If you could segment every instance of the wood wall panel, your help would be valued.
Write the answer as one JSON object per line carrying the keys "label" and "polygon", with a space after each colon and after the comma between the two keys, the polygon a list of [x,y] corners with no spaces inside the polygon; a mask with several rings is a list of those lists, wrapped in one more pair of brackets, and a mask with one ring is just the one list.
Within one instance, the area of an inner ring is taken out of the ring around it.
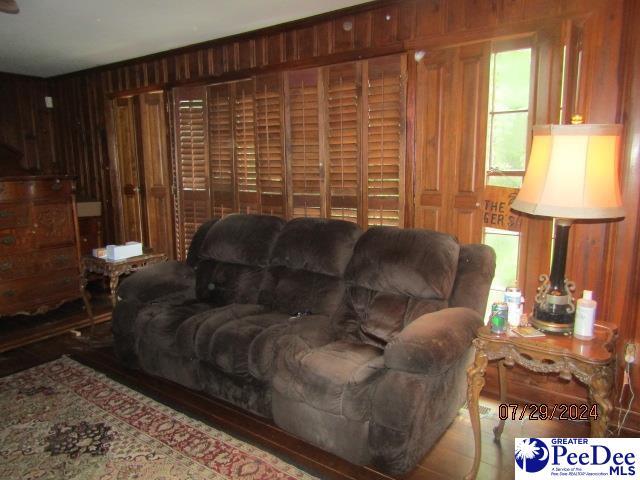
{"label": "wood wall panel", "polygon": [[490,45],[486,43],[461,47],[458,61],[454,70],[454,91],[460,103],[456,105],[455,121],[450,127],[456,129],[455,148],[459,149],[454,160],[453,176],[454,180],[453,199],[453,227],[450,232],[455,234],[461,243],[479,243],[482,239],[482,211],[481,206],[484,183],[484,171],[486,132],[488,91]]}
{"label": "wood wall panel", "polygon": [[308,58],[316,56],[317,52],[316,44],[317,40],[315,29],[314,27],[307,27],[297,31],[296,40],[296,58]]}
{"label": "wood wall panel", "polygon": [[372,30],[377,31],[372,24],[371,16],[371,12],[365,12],[360,14],[356,15],[354,28],[355,28],[354,48],[358,49],[371,47],[372,39],[371,35]]}
{"label": "wood wall panel", "polygon": [[418,68],[417,120],[418,132],[416,139],[416,176],[418,193],[415,197],[416,225],[423,228],[435,228],[456,235],[461,243],[476,243],[481,241],[482,226],[481,205],[484,182],[484,167],[490,45],[487,41],[481,43],[446,49],[429,54]]}
{"label": "wood wall panel", "polygon": [[315,31],[317,38],[317,45],[318,47],[317,52],[318,56],[326,56],[333,53],[332,33],[333,31],[333,22],[329,21],[325,21],[315,26]]}
{"label": "wood wall panel", "polygon": [[117,170],[114,185],[113,198],[118,204],[118,211],[122,212],[118,219],[118,242],[135,241],[142,242],[146,245],[149,241],[142,233],[146,230],[142,227],[146,220],[143,216],[141,205],[141,185],[143,181],[140,166],[142,164],[140,142],[137,99],[133,97],[116,98],[113,102],[114,137],[117,162],[111,167]]}
{"label": "wood wall panel", "polygon": [[373,46],[384,46],[396,42],[398,35],[398,9],[397,5],[391,5],[388,7],[379,9],[371,13],[372,19],[371,28],[377,33],[372,39]]}
{"label": "wood wall panel", "polygon": [[[223,81],[250,77],[258,67],[262,71],[304,68],[423,48],[432,54],[435,46],[450,47],[501,37],[557,32],[562,23],[584,23],[585,60],[579,106],[588,121],[609,122],[617,120],[635,123],[638,74],[631,66],[638,64],[637,37],[630,15],[622,15],[623,0],[389,0],[352,8],[336,13],[148,57],[53,79],[49,84],[55,100],[54,123],[59,130],[55,144],[55,156],[61,173],[78,174],[81,195],[103,201],[105,208],[105,233],[107,240],[113,239],[113,213],[109,191],[108,157],[104,115],[104,105],[107,97],[140,88],[170,88],[178,83]],[[629,260],[638,256],[633,253],[640,232],[637,215],[630,213],[623,222],[607,225],[582,225],[573,230],[568,273],[578,281],[579,288],[594,288],[602,317],[620,326],[624,335],[620,343],[637,338],[638,311],[636,302],[640,295],[640,286]],[[625,203],[628,210],[638,206],[637,146],[627,139],[622,171]],[[558,74],[560,38],[552,35],[536,67],[539,75],[551,80]],[[544,90],[540,80],[537,86],[536,122],[556,121],[553,112],[557,92]],[[548,220],[529,221],[525,235],[542,239],[548,237]],[[534,285],[541,270],[540,252],[534,252],[535,261],[527,263],[527,281]],[[415,165],[408,165],[406,184],[420,183],[416,155]],[[409,152],[424,140],[419,118],[424,112],[416,116],[416,145],[406,146]],[[627,25],[624,58],[620,58],[620,25]],[[351,33],[341,30],[346,19],[353,21]],[[415,223],[436,221],[427,219],[416,210]],[[637,2],[627,0],[629,13],[637,12]],[[386,10],[396,11],[389,22],[380,13]],[[418,87],[415,78],[409,78],[409,92]],[[187,63],[181,61],[182,56],[196,52]],[[625,78],[626,94],[621,96],[621,82]],[[626,77],[620,76],[620,64],[626,67]],[[640,390],[640,382],[633,378],[636,390]],[[638,132],[626,131],[631,139]],[[528,245],[545,245],[530,240]],[[416,187],[416,197],[423,193]],[[410,115],[415,106],[408,105]],[[410,126],[414,119],[407,118]]]}
{"label": "wood wall panel", "polygon": [[415,214],[419,217],[415,221],[415,225],[440,231],[446,230],[444,223],[446,219],[441,213],[446,194],[445,161],[445,140],[446,132],[445,117],[446,107],[450,101],[451,90],[449,86],[452,73],[452,51],[444,50],[429,56],[417,66],[416,123],[418,127],[415,140],[416,160],[415,176],[416,180],[416,200]]}
{"label": "wood wall panel", "polygon": [[54,145],[53,112],[45,106],[45,96],[50,95],[49,84],[42,79],[24,76],[5,74],[0,73],[0,144],[6,145],[22,155],[22,159],[20,163],[23,168],[40,170],[44,173],[58,173],[58,167],[56,161]]}
{"label": "wood wall panel", "polygon": [[334,22],[333,33],[333,50],[336,52],[341,52],[351,50],[355,47],[355,15],[350,15],[339,19]]}
{"label": "wood wall panel", "polygon": [[419,0],[416,9],[416,36],[420,38],[427,38],[445,33],[444,0]]}
{"label": "wood wall panel", "polygon": [[[620,164],[622,193],[626,215],[625,220],[612,227],[615,231],[606,257],[611,260],[609,276],[611,280],[608,293],[603,311],[605,317],[613,319],[620,327],[621,342],[634,341],[636,345],[640,344],[640,257],[638,246],[640,242],[640,60],[640,37],[637,26],[640,22],[640,2],[627,2],[625,6],[624,13],[623,44],[621,60],[623,66],[621,92],[617,121],[624,123],[623,144],[623,152]],[[631,369],[632,385],[637,393],[640,374],[640,364],[637,360]],[[640,400],[637,395],[633,407],[636,430],[640,431]],[[627,390],[624,400],[625,406],[630,395]],[[618,360],[622,362],[622,353]]]}
{"label": "wood wall panel", "polygon": [[169,258],[175,258],[174,245],[173,218],[171,190],[171,164],[168,149],[168,140],[166,128],[165,109],[165,100],[163,92],[150,92],[140,95],[139,99],[140,137],[143,173],[143,187],[146,226],[145,230],[148,236],[148,246],[152,247],[156,252],[165,252]]}

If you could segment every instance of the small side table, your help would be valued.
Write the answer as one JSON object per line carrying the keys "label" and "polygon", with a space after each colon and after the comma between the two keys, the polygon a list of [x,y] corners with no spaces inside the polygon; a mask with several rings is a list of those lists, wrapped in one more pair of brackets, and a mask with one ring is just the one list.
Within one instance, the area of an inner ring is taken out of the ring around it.
{"label": "small side table", "polygon": [[[468,390],[467,394],[469,411],[475,443],[475,453],[473,465],[465,480],[475,479],[481,459],[481,443],[480,420],[478,404],[480,393],[485,383],[484,374],[489,361],[498,360],[500,403],[506,402],[506,366],[512,366],[517,363],[530,371],[548,373],[558,373],[560,377],[569,380],[573,376],[588,387],[590,405],[597,405],[597,419],[590,418],[591,437],[602,437],[606,435],[609,416],[612,410],[611,394],[613,389],[615,370],[615,361],[614,348],[617,337],[617,329],[614,325],[595,324],[595,339],[588,341],[582,341],[571,336],[548,334],[543,337],[527,338],[516,335],[492,334],[488,325],[481,327],[473,344],[476,350],[474,362],[467,371]],[[504,427],[504,419],[494,430],[495,439],[499,441]]]}
{"label": "small side table", "polygon": [[112,304],[114,307],[117,299],[116,293],[120,276],[128,274],[149,265],[166,261],[168,257],[163,253],[148,253],[139,256],[113,261],[88,255],[82,257],[81,263],[82,267],[81,283],[81,287],[84,293],[88,279],[88,273],[95,273],[109,277],[109,282]]}

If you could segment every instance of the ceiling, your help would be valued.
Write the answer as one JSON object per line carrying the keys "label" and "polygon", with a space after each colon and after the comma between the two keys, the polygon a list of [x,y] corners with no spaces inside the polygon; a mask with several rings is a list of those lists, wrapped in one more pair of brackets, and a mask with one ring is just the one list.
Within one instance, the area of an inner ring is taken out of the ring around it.
{"label": "ceiling", "polygon": [[16,15],[0,13],[0,71],[21,74],[48,77],[111,63],[261,28],[326,12],[365,2],[364,0],[121,0],[16,0],[21,11]]}

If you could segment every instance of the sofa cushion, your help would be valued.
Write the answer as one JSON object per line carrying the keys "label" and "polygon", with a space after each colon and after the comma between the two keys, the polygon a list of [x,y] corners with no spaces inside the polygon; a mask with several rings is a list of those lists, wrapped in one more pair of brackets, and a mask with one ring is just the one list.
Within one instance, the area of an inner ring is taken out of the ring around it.
{"label": "sofa cushion", "polygon": [[345,287],[345,283],[342,278],[301,270],[292,270],[285,267],[269,267],[259,298],[259,303],[267,305],[270,309],[293,316],[298,313],[317,314],[323,314],[328,315],[334,312],[343,298]]}
{"label": "sofa cushion", "polygon": [[306,403],[320,410],[347,417],[352,420],[367,420],[371,412],[371,390],[384,371],[383,350],[370,345],[339,340],[294,356],[284,356],[284,367],[277,371],[274,377],[274,388],[282,394],[297,401]]}
{"label": "sofa cushion", "polygon": [[264,268],[257,266],[243,265],[221,262],[214,260],[201,260],[196,275],[196,296],[201,300],[209,302],[213,305],[222,305],[234,303],[257,303],[259,290],[264,276]]}
{"label": "sofa cushion", "polygon": [[342,298],[345,286],[342,278],[356,242],[362,233],[357,225],[346,221],[311,218],[298,218],[287,223],[275,242],[267,275],[261,291],[259,302],[268,306],[273,310],[283,313],[293,314],[303,312],[328,315],[334,312]]}
{"label": "sofa cushion", "polygon": [[278,359],[283,350],[287,349],[287,354],[292,354],[330,343],[334,339],[332,326],[330,318],[324,315],[307,315],[299,317],[292,317],[285,323],[279,323],[268,328],[255,337],[249,348],[249,371],[254,378],[269,383],[278,367]]}
{"label": "sofa cushion", "polygon": [[256,303],[259,289],[272,246],[284,222],[281,218],[263,215],[250,215],[232,214],[217,222],[209,229],[200,249],[200,260],[196,276],[196,290],[197,298],[217,306],[233,303]]}
{"label": "sofa cushion", "polygon": [[187,319],[198,313],[202,312],[211,308],[208,304],[190,301],[177,305],[173,305],[167,302],[159,301],[147,305],[140,310],[135,321],[133,334],[137,345],[143,342],[148,345],[152,345],[157,349],[162,349],[167,350],[175,348],[175,337],[178,327]]}
{"label": "sofa cushion", "polygon": [[283,219],[273,216],[248,214],[231,214],[215,223],[208,231],[200,250],[200,259],[211,259],[223,262],[243,265],[258,266],[266,266],[268,261],[273,242],[285,223]]}
{"label": "sofa cushion", "polygon": [[378,291],[418,298],[447,300],[450,296],[454,281],[458,262],[459,246],[456,240],[450,235],[432,231],[415,229],[400,229],[392,227],[372,227],[362,235],[355,247],[354,253],[346,273],[346,278],[359,286]]}
{"label": "sofa cushion", "polygon": [[211,364],[228,374],[249,376],[249,353],[251,344],[258,335],[270,327],[287,322],[291,316],[280,313],[269,312],[244,317],[240,319],[227,322],[217,328],[210,339],[206,356],[202,360]]}
{"label": "sofa cushion", "polygon": [[211,340],[215,332],[223,325],[231,321],[236,321],[242,317],[259,313],[265,310],[263,306],[252,304],[231,304],[216,308],[211,308],[196,314],[188,318],[180,324],[176,331],[176,347],[180,354],[186,357],[193,357],[203,360],[209,360],[210,344]]}
{"label": "sofa cushion", "polygon": [[445,234],[425,230],[401,229],[390,227],[373,227],[361,236],[355,247],[353,256],[346,270],[345,277],[352,284],[346,297],[349,308],[342,310],[343,319],[336,315],[336,322],[343,325],[357,323],[357,328],[349,327],[350,331],[359,330],[362,341],[382,347],[407,324],[420,315],[447,307],[454,282],[458,259],[459,245],[453,237]]}
{"label": "sofa cushion", "polygon": [[274,246],[269,263],[270,266],[281,266],[296,270],[303,270],[341,278],[353,252],[353,248],[361,233],[360,228],[354,223],[345,221],[316,218],[297,218],[288,222],[280,233]]}

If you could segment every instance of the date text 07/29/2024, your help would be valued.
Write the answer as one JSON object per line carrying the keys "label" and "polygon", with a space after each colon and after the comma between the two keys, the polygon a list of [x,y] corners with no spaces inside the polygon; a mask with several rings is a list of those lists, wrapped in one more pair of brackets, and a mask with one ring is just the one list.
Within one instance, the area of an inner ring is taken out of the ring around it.
{"label": "date text 07/29/2024", "polygon": [[586,404],[554,404],[550,405],[542,404],[507,404],[503,403],[498,405],[498,416],[500,420],[521,420],[525,419],[534,420],[547,420],[551,419],[568,420],[574,421],[579,420],[589,421],[598,419],[598,408],[597,404],[590,405]]}

